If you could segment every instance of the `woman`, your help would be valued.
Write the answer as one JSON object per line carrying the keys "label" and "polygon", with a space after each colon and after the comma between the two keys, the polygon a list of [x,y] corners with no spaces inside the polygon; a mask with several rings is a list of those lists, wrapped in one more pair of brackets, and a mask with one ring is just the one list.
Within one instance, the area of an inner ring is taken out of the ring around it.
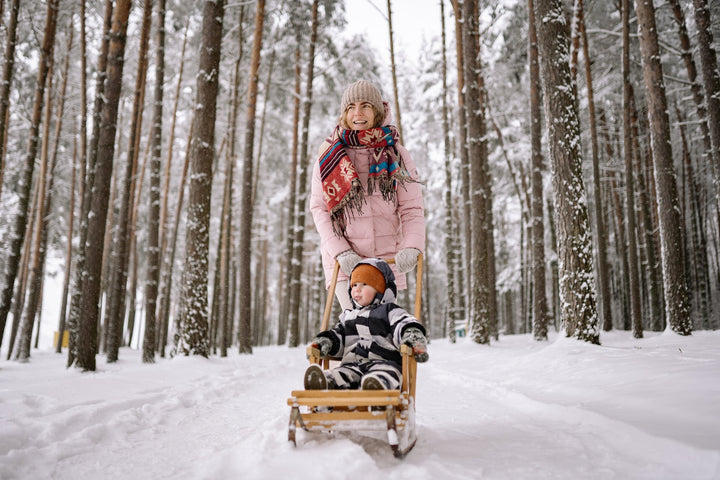
{"label": "woman", "polygon": [[322,259],[328,289],[335,259],[341,264],[335,294],[343,309],[352,309],[352,303],[348,294],[348,279],[355,265],[364,257],[395,258],[394,272],[398,289],[407,288],[405,273],[413,269],[425,245],[425,227],[422,194],[416,167],[407,150],[398,143],[399,137],[396,127],[390,124],[390,112],[388,103],[383,101],[379,90],[370,82],[360,79],[345,90],[341,100],[341,116],[332,134],[320,147],[318,160],[314,165],[310,206],[316,227],[320,235]]}

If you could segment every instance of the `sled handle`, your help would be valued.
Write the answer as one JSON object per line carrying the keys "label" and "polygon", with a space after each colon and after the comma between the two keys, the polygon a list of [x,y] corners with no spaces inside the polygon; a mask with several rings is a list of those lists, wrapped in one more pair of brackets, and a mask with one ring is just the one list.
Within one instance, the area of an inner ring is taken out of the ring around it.
{"label": "sled handle", "polygon": [[[340,266],[339,262],[336,259],[334,266],[323,315],[320,332],[329,329],[329,320],[332,309]],[[415,318],[422,324],[421,315],[421,302],[423,270],[423,254],[421,253],[417,256],[416,275],[416,286],[414,312]],[[394,258],[384,259],[388,264],[395,264]]]}
{"label": "sled handle", "polygon": [[334,293],[337,283],[338,274],[340,269],[340,264],[336,259],[334,266],[329,289],[322,320],[321,327],[320,331],[327,331],[329,324],[329,320],[332,310],[332,306],[335,295]]}

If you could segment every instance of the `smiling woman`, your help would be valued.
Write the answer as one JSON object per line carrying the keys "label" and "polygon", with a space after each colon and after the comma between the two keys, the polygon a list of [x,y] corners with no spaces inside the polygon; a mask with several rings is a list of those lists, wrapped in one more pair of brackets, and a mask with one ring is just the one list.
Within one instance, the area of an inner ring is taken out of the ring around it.
{"label": "smiling woman", "polygon": [[390,106],[383,99],[379,89],[369,81],[359,80],[346,88],[342,96],[338,124],[320,148],[318,161],[314,164],[310,208],[320,239],[322,260],[326,278],[326,289],[330,286],[335,260],[341,267],[335,293],[343,309],[353,308],[348,292],[348,277],[355,266],[363,257],[395,258],[394,268],[398,289],[406,288],[405,273],[413,268],[425,245],[425,225],[422,195],[414,162],[405,148],[400,144],[397,128],[391,124]]}

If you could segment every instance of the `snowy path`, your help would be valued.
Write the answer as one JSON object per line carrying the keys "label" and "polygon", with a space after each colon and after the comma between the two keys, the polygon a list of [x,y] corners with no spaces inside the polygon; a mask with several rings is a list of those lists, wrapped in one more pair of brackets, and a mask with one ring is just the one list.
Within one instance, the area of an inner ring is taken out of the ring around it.
{"label": "snowy path", "polygon": [[139,351],[123,350],[120,362],[110,366],[99,360],[100,372],[85,374],[63,368],[64,358],[49,352],[35,352],[30,364],[0,361],[0,479],[161,479],[180,478],[197,479],[360,478],[415,479],[720,479],[720,333],[700,333],[687,340],[664,334],[640,341],[627,340],[625,332],[612,333],[600,348],[565,339],[537,345],[526,336],[505,337],[488,348],[467,343],[432,342],[430,363],[420,365],[417,398],[418,444],[403,462],[395,459],[383,439],[298,433],[298,449],[287,444],[288,394],[300,385],[305,366],[304,348],[258,347],[253,355],[218,359],[178,358],[147,367],[139,363]]}

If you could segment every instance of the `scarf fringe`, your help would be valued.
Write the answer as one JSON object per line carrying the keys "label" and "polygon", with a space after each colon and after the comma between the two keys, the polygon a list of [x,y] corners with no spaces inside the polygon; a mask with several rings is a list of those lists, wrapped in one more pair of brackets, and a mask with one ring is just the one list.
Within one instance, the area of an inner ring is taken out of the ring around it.
{"label": "scarf fringe", "polygon": [[371,195],[378,189],[385,201],[395,202],[398,184],[406,189],[405,182],[419,182],[411,178],[402,164],[402,160],[395,146],[397,139],[397,131],[394,126],[377,128],[370,131],[352,131],[336,129],[329,141],[330,145],[321,156],[321,177],[334,233],[338,236],[344,237],[348,223],[357,215],[362,214],[362,208],[366,201],[366,194],[354,169],[347,158],[345,147],[354,148],[375,148],[373,153],[375,170],[371,167],[367,182],[367,195]]}

